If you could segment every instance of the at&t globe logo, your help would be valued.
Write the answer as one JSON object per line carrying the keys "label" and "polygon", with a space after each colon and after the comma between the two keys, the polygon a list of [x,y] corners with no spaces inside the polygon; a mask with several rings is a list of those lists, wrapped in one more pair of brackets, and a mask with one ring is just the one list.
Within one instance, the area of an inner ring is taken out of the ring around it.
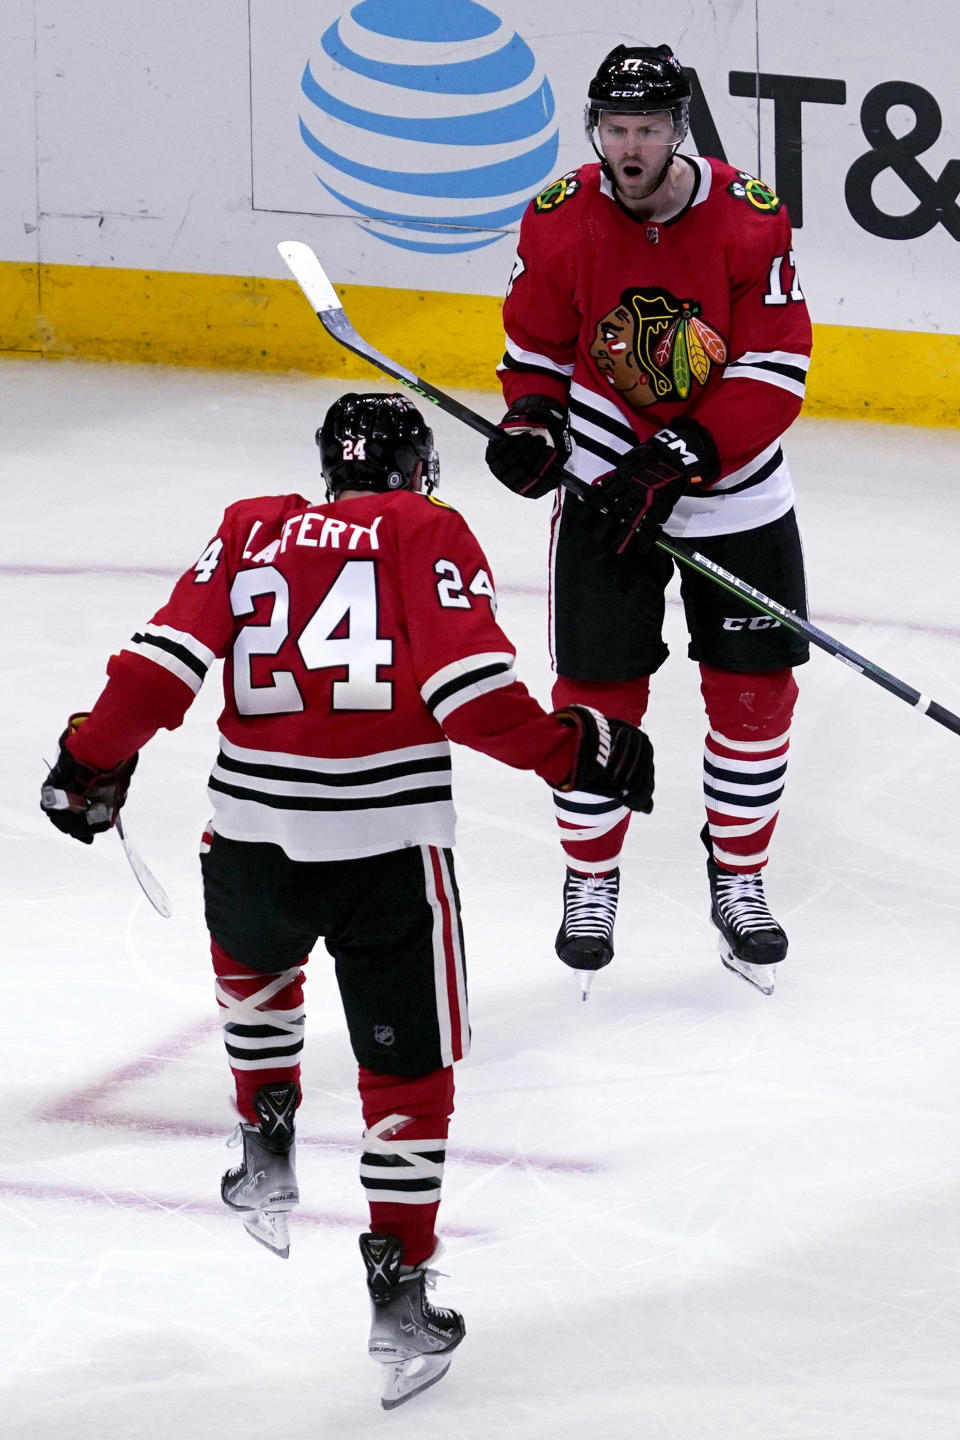
{"label": "at&t globe logo", "polygon": [[551,175],[557,158],[558,140],[553,93],[529,46],[510,25],[475,0],[362,0],[327,28],[303,73],[300,130],[321,184],[382,240],[409,250],[444,254],[477,249],[502,238],[496,233],[518,219],[529,199]]}

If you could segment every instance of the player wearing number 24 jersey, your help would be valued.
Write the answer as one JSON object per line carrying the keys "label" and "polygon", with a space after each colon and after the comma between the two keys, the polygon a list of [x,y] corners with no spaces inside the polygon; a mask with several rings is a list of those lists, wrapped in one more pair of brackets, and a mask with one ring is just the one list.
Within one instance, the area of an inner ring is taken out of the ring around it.
{"label": "player wearing number 24 jersey", "polygon": [[516,766],[562,772],[569,764],[571,737],[535,703],[514,673],[514,649],[495,621],[495,594],[486,558],[461,516],[436,498],[403,490],[316,505],[297,494],[240,501],[231,507],[198,563],[181,578],[169,600],[109,663],[110,684],[81,736],[85,752],[109,732],[107,760],[136,751],[156,725],[177,726],[215,660],[224,659],[224,707],[219,720],[220,751],[209,782],[216,834],[235,840],[275,843],[294,860],[315,861],[373,854],[411,844],[452,845],[454,833],[449,736]]}
{"label": "player wearing number 24 jersey", "polygon": [[254,1239],[284,1258],[289,1254],[288,1213],[299,1203],[294,1138],[304,1023],[304,965],[321,936],[332,957],[355,1056],[365,1128],[360,1177],[369,1203],[371,1231],[360,1240],[373,1312],[368,1353],[384,1367],[383,1404],[390,1409],[441,1377],[465,1331],[458,1312],[432,1306],[425,1297],[454,1091],[452,1066],[469,1047],[466,971],[453,852],[450,739],[465,743],[561,788],[588,783],[633,808],[652,809],[653,751],[642,731],[583,706],[548,715],[515,676],[513,647],[496,622],[494,588],[487,561],[464,519],[432,496],[438,469],[432,434],[415,407],[400,395],[345,395],[332,406],[317,434],[328,502],[315,504],[296,494],[239,501],[228,509],[216,534],[161,608],[108,663],[108,683],[89,715],[71,715],[40,802],[56,827],[85,843],[117,821],[140,747],[160,728],[178,726],[215,661],[224,661],[219,753],[208,784],[215,815],[201,847],[204,899],[222,1026],[240,1117],[241,1162],[223,1177],[220,1195]]}

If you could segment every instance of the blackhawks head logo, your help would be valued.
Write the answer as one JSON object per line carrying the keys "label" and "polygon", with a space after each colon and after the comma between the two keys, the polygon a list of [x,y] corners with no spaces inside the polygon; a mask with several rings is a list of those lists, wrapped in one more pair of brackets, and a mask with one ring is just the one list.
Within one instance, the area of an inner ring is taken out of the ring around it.
{"label": "blackhawks head logo", "polygon": [[721,335],[701,318],[701,308],[697,300],[679,300],[666,290],[630,288],[621,294],[619,305],[598,320],[590,353],[598,369],[618,395],[634,410],[662,401],[686,401],[695,383],[706,384],[712,364],[723,365],[728,349]]}

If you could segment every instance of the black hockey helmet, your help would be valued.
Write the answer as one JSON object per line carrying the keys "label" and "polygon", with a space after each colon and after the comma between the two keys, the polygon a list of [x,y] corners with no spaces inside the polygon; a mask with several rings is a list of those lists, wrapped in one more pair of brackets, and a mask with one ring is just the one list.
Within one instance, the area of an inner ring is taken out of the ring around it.
{"label": "black hockey helmet", "polygon": [[340,397],[330,408],[315,436],[329,500],[346,488],[382,492],[412,489],[420,475],[425,493],[430,494],[439,480],[439,465],[432,432],[415,406],[401,394],[349,393]]}
{"label": "black hockey helmet", "polygon": [[663,44],[655,47],[619,45],[606,56],[590,83],[585,111],[585,127],[588,139],[595,149],[594,131],[603,112],[638,113],[669,112],[678,133],[677,145],[687,134],[689,104],[692,92],[690,82],[670,46]]}

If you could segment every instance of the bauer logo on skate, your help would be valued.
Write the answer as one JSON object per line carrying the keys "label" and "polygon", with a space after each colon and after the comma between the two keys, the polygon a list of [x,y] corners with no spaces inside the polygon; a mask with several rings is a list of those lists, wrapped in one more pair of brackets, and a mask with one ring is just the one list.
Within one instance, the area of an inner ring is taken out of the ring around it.
{"label": "bauer logo on skate", "polygon": [[476,250],[502,238],[505,228],[518,221],[531,194],[550,176],[557,158],[559,135],[552,90],[530,49],[510,23],[474,0],[361,0],[328,27],[302,73],[300,131],[320,184],[376,238],[404,249],[436,254]]}

